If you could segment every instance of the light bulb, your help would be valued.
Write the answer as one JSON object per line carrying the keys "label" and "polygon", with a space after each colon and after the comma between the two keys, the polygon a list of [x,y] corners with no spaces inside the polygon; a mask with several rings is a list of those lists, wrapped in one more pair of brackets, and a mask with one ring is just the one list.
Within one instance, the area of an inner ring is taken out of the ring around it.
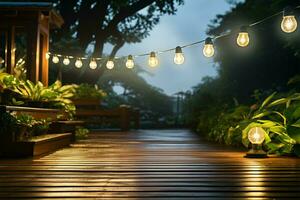
{"label": "light bulb", "polygon": [[129,55],[126,62],[126,67],[130,69],[134,67],[134,65],[133,56],[131,55]]}
{"label": "light bulb", "polygon": [[81,59],[77,59],[75,63],[75,65],[77,68],[81,68],[83,64]]}
{"label": "light bulb", "polygon": [[247,27],[246,26],[242,26],[237,38],[237,43],[240,47],[244,47],[248,46],[249,42],[249,35],[247,29]]}
{"label": "light bulb", "polygon": [[293,15],[289,16],[284,16],[281,23],[281,28],[284,32],[289,33],[290,33],[294,32],[297,28],[297,19],[296,21],[295,16],[291,16]]}
{"label": "light bulb", "polygon": [[156,67],[158,64],[158,60],[156,56],[155,52],[151,52],[149,58],[148,63],[150,67]]}
{"label": "light bulb", "polygon": [[265,132],[263,128],[259,127],[254,127],[250,129],[248,133],[248,137],[249,141],[253,144],[262,144],[265,138]]}
{"label": "light bulb", "polygon": [[177,46],[175,50],[174,63],[179,65],[184,63],[184,56],[182,52],[182,50],[180,46]]}
{"label": "light bulb", "polygon": [[70,59],[67,57],[63,59],[63,64],[65,65],[69,65],[70,63]]}
{"label": "light bulb", "polygon": [[59,63],[59,59],[58,56],[55,55],[54,57],[53,55],[52,62],[56,64]]}
{"label": "light bulb", "polygon": [[93,60],[89,63],[89,67],[92,69],[96,69],[97,67],[97,62],[94,60]]}
{"label": "light bulb", "polygon": [[209,36],[207,39],[206,37],[205,44],[203,49],[203,53],[205,57],[211,57],[213,56],[215,51],[214,52],[214,48],[212,40]]}
{"label": "light bulb", "polygon": [[48,51],[45,56],[47,60],[50,58],[50,53]]}
{"label": "light bulb", "polygon": [[111,69],[110,70],[114,68],[114,64],[113,59],[109,59],[106,64],[107,69]]}

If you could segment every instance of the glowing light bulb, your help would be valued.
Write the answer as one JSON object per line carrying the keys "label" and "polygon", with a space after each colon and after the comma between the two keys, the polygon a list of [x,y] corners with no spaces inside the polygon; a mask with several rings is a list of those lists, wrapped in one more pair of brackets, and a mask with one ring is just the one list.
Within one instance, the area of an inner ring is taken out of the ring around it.
{"label": "glowing light bulb", "polygon": [[75,63],[75,67],[80,68],[81,68],[83,64],[81,59],[77,59]]}
{"label": "glowing light bulb", "polygon": [[89,62],[89,67],[92,69],[96,69],[97,67],[97,62],[95,60],[91,60],[90,64]]}
{"label": "glowing light bulb", "polygon": [[253,144],[262,144],[265,139],[265,132],[263,128],[259,127],[254,127],[250,129],[248,133],[248,137],[249,141]]}
{"label": "glowing light bulb", "polygon": [[48,51],[45,56],[47,60],[50,58],[50,53]]}
{"label": "glowing light bulb", "polygon": [[215,51],[214,52],[214,48],[212,40],[209,36],[207,39],[206,37],[205,44],[203,49],[203,53],[205,57],[211,57],[213,56]]}
{"label": "glowing light bulb", "polygon": [[55,55],[54,57],[53,55],[52,62],[56,64],[59,63],[59,59],[58,56]]}
{"label": "glowing light bulb", "polygon": [[249,35],[247,29],[247,27],[246,26],[242,26],[238,35],[237,39],[237,43],[240,47],[244,47],[248,46],[250,40],[249,39]]}
{"label": "glowing light bulb", "polygon": [[178,65],[183,64],[184,62],[184,56],[182,50],[180,46],[177,46],[175,50],[174,63]]}
{"label": "glowing light bulb", "polygon": [[156,67],[158,64],[159,63],[157,58],[155,52],[151,52],[149,58],[148,63],[150,67]]}
{"label": "glowing light bulb", "polygon": [[286,7],[283,12],[283,18],[281,24],[281,28],[284,32],[289,33],[290,33],[294,32],[297,28],[297,21],[293,13],[293,11],[290,7]]}
{"label": "glowing light bulb", "polygon": [[107,69],[111,69],[110,70],[114,68],[114,63],[112,58],[111,58],[107,61],[106,65]]}
{"label": "glowing light bulb", "polygon": [[67,57],[66,56],[63,60],[63,64],[65,65],[69,65],[70,63],[70,59]]}
{"label": "glowing light bulb", "polygon": [[130,69],[132,69],[134,66],[133,56],[131,55],[129,55],[126,62],[126,67]]}

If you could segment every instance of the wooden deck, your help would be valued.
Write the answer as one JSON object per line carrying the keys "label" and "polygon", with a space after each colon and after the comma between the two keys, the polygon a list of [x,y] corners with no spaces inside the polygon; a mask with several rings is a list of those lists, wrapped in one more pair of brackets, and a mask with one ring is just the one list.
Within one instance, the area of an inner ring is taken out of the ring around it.
{"label": "wooden deck", "polygon": [[84,140],[64,149],[43,157],[30,160],[0,160],[0,198],[8,199],[33,198],[55,198],[59,199],[66,198],[119,199],[123,197],[130,199],[200,199],[234,199],[286,199],[294,197],[300,197],[300,159],[292,158],[243,159],[244,152],[238,152],[203,142],[197,135],[185,130],[152,131],[97,133],[91,134],[89,140]]}

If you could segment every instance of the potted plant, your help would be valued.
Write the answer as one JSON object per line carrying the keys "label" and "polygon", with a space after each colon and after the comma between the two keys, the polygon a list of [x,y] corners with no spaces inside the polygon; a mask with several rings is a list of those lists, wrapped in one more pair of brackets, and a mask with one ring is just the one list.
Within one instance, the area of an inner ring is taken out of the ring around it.
{"label": "potted plant", "polygon": [[74,104],[79,106],[81,105],[85,105],[94,104],[92,105],[98,104],[100,107],[101,101],[106,95],[106,94],[103,90],[99,89],[97,85],[91,86],[93,85],[85,84],[81,84],[76,87],[75,92],[73,99]]}

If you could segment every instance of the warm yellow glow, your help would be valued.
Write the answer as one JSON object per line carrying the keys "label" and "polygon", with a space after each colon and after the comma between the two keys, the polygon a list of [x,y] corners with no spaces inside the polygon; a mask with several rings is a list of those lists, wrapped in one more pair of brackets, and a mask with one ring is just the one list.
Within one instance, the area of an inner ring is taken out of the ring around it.
{"label": "warm yellow glow", "polygon": [[244,47],[248,46],[249,42],[249,36],[248,32],[240,32],[238,35],[237,40],[237,44],[242,47]]}
{"label": "warm yellow glow", "polygon": [[259,127],[254,127],[250,129],[248,133],[248,137],[249,141],[253,144],[262,144],[265,138],[265,132],[263,128]]}
{"label": "warm yellow glow", "polygon": [[93,60],[89,63],[89,67],[92,69],[96,69],[97,67],[97,62],[94,60]]}
{"label": "warm yellow glow", "polygon": [[106,65],[107,69],[113,69],[114,68],[114,64],[113,59],[112,61],[111,59],[107,61]]}
{"label": "warm yellow glow", "polygon": [[182,52],[180,53],[175,53],[174,59],[174,63],[178,65],[183,64],[185,59],[184,60],[184,56]]}
{"label": "warm yellow glow", "polygon": [[75,63],[75,65],[77,68],[81,68],[83,64],[81,60],[82,59],[77,59]]}
{"label": "warm yellow glow", "polygon": [[47,60],[50,58],[50,54],[47,52],[45,56]]}
{"label": "warm yellow glow", "polygon": [[69,65],[70,63],[70,59],[66,57],[65,59],[64,57],[63,64],[65,65]]}
{"label": "warm yellow glow", "polygon": [[158,64],[159,63],[155,53],[153,52],[151,52],[149,58],[148,63],[150,67],[156,67]]}
{"label": "warm yellow glow", "polygon": [[214,54],[214,49],[213,44],[205,44],[203,49],[203,53],[205,57],[212,57]]}
{"label": "warm yellow glow", "polygon": [[60,61],[59,60],[58,56],[53,56],[52,61],[52,62],[56,64]]}
{"label": "warm yellow glow", "polygon": [[133,58],[131,55],[129,55],[127,60],[126,63],[126,67],[130,69],[132,69],[134,67],[134,63]]}
{"label": "warm yellow glow", "polygon": [[297,21],[295,17],[296,16],[290,15],[288,16],[284,16],[281,23],[281,28],[284,32],[289,33],[290,33],[294,32],[297,28]]}

